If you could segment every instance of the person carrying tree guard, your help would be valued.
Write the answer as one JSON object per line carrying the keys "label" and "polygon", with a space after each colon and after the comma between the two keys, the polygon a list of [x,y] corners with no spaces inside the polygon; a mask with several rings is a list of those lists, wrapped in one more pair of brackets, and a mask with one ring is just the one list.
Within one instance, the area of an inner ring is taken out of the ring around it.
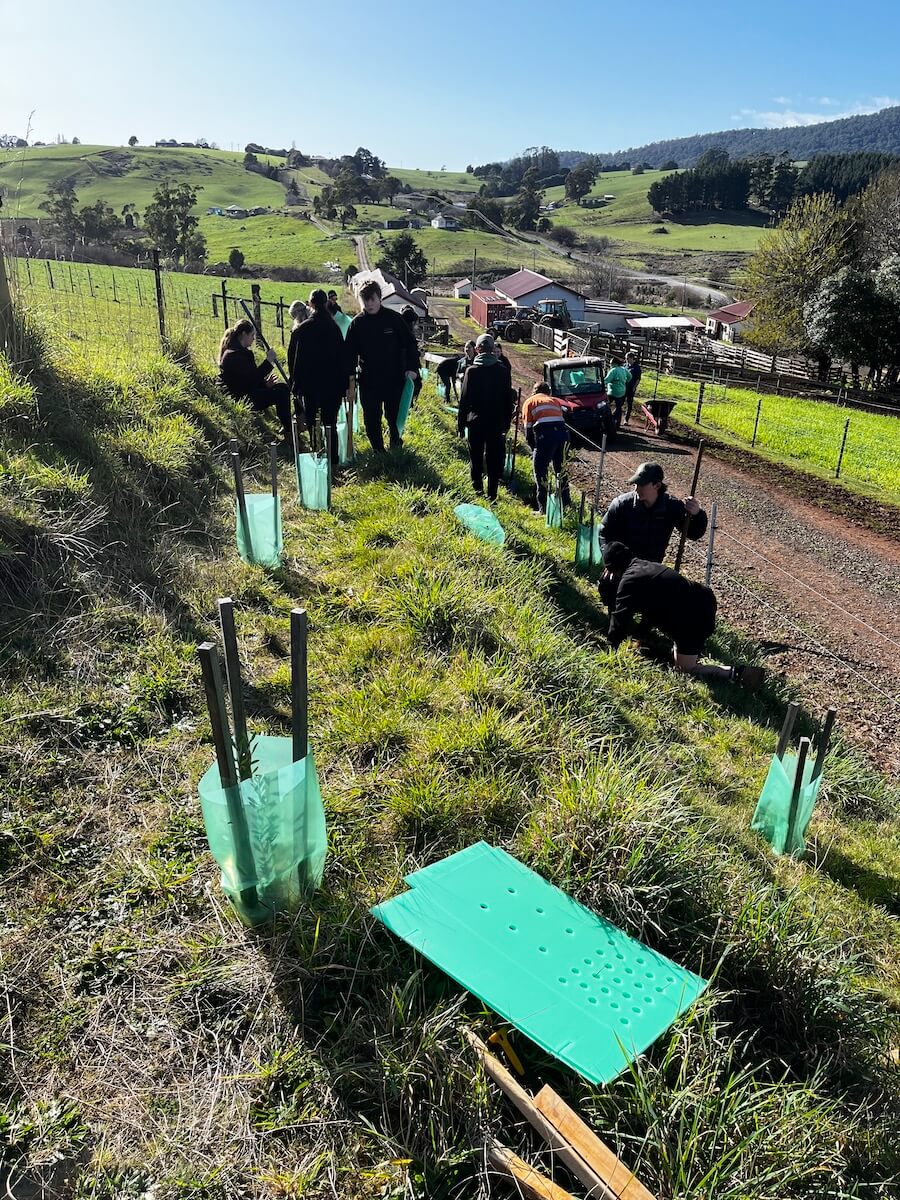
{"label": "person carrying tree guard", "polygon": [[537,383],[523,406],[522,417],[525,438],[532,451],[532,465],[535,484],[535,505],[541,512],[546,509],[548,476],[551,463],[557,476],[562,478],[562,500],[567,505],[570,499],[567,479],[563,474],[563,464],[566,446],[571,441],[562,406],[552,395],[550,387],[547,383]]}
{"label": "person carrying tree guard", "polygon": [[622,358],[613,356],[612,365],[605,378],[605,386],[610,402],[614,409],[615,424],[617,428],[621,425],[622,409],[631,380],[630,372],[624,367]]}
{"label": "person carrying tree guard", "polygon": [[662,563],[673,531],[683,529],[688,517],[687,536],[693,540],[701,539],[707,530],[708,517],[694,497],[681,500],[669,495],[662,468],[658,463],[648,462],[641,464],[628,481],[633,487],[633,491],[619,495],[611,503],[600,524],[600,540],[605,562],[607,545],[616,541],[624,543],[633,554],[648,561]]}
{"label": "person carrying tree guard", "polygon": [[365,429],[373,450],[384,453],[382,413],[387,420],[391,447],[401,447],[402,441],[397,425],[405,379],[416,380],[420,364],[418,346],[408,324],[400,314],[382,306],[380,285],[372,279],[360,289],[359,298],[364,308],[351,321],[346,337],[346,347],[349,373],[353,376],[359,363],[360,374],[359,383]]}
{"label": "person carrying tree guard", "polygon": [[265,359],[257,365],[252,350],[256,337],[255,327],[249,319],[243,318],[225,332],[219,348],[219,377],[222,387],[235,399],[247,399],[255,412],[261,412],[274,406],[282,427],[283,440],[291,441],[291,416],[290,393],[287,385],[275,379],[272,368],[277,359],[274,349],[269,349]]}
{"label": "person carrying tree guard", "polygon": [[639,385],[642,377],[642,369],[637,352],[629,351],[626,356],[625,366],[630,376],[630,380],[626,387],[624,410],[624,423],[629,423],[635,397]]}
{"label": "person carrying tree guard", "polygon": [[472,364],[465,372],[461,390],[458,413],[458,429],[461,437],[467,430],[473,488],[478,496],[483,494],[485,469],[487,476],[487,498],[495,501],[504,463],[506,437],[512,420],[515,402],[510,370],[496,355],[494,339],[489,334],[482,334],[476,341],[476,355]]}
{"label": "person carrying tree guard", "polygon": [[667,566],[636,557],[622,542],[613,541],[604,549],[604,569],[600,584],[601,594],[610,612],[608,641],[616,649],[629,634],[635,617],[640,616],[642,632],[654,627],[674,640],[673,656],[676,669],[697,675],[738,682],[749,690],[755,690],[764,679],[764,669],[752,665],[740,664],[730,667],[699,663],[705,642],[715,631],[717,603],[714,593],[704,584],[690,580]]}
{"label": "person carrying tree guard", "polygon": [[289,385],[296,402],[302,403],[307,430],[312,431],[318,418],[325,430],[330,429],[331,456],[333,465],[337,467],[339,460],[337,429],[338,410],[347,387],[346,353],[344,339],[327,306],[327,296],[323,288],[313,290],[308,300],[312,315],[292,330],[288,351]]}

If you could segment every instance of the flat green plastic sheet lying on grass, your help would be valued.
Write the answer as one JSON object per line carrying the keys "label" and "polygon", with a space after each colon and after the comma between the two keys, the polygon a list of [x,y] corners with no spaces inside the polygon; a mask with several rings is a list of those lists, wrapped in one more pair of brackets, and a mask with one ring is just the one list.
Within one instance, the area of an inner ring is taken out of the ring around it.
{"label": "flat green plastic sheet lying on grass", "polygon": [[805,838],[822,782],[822,774],[813,780],[814,760],[810,757],[806,761],[792,836],[789,843],[789,823],[791,800],[798,756],[794,754],[786,754],[780,761],[776,755],[772,759],[764,786],[751,823],[751,828],[764,836],[776,854],[802,854],[806,848]]}
{"label": "flat green plastic sheet lying on grass", "polygon": [[236,537],[239,554],[243,561],[270,567],[279,567],[282,561],[283,539],[281,504],[280,497],[274,497],[269,494],[245,494],[245,501],[249,531],[249,543],[242,519],[239,504],[235,501],[236,517]]}
{"label": "flat green plastic sheet lying on grass", "polygon": [[600,534],[599,523],[595,523],[592,531],[591,524],[580,524],[576,534],[575,557],[575,565],[582,567],[602,567],[602,553],[600,545]]}
{"label": "flat green plastic sheet lying on grass", "polygon": [[327,510],[329,506],[329,466],[327,456],[323,454],[304,453],[296,456],[296,464],[298,491],[298,497],[305,508],[316,510]]}
{"label": "flat green plastic sheet lying on grass", "polygon": [[492,512],[483,506],[472,504],[460,504],[454,508],[454,514],[468,530],[485,541],[500,545],[505,543],[505,532],[499,521]]}
{"label": "flat green plastic sheet lying on grass", "polygon": [[686,1010],[707,986],[707,982],[633,939],[562,892],[502,850],[481,842],[406,877],[411,890],[370,910],[379,921],[547,1051],[593,1083],[608,1083],[617,1076]]}
{"label": "flat green plastic sheet lying on grass", "polygon": [[397,422],[397,427],[401,437],[405,430],[409,415],[414,391],[414,381],[407,378],[404,383],[403,392],[402,390]]}
{"label": "flat green plastic sheet lying on grass", "polygon": [[252,742],[253,777],[238,784],[247,830],[251,862],[241,871],[235,831],[230,816],[227,797],[215,761],[200,780],[199,793],[210,850],[222,871],[222,889],[233,899],[247,889],[256,887],[264,903],[268,896],[272,907],[278,908],[321,883],[327,846],[324,810],[311,746],[305,759],[292,763],[292,738],[259,736]]}

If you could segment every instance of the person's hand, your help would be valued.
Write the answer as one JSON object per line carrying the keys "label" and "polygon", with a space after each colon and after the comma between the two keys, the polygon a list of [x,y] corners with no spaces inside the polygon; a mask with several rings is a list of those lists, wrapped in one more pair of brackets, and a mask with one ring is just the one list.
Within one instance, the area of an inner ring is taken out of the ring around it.
{"label": "person's hand", "polygon": [[405,374],[406,379],[410,380],[415,381],[418,373],[414,370],[407,370]]}
{"label": "person's hand", "polygon": [[266,354],[266,358],[270,363],[275,364],[277,361],[277,356],[275,351],[273,348],[269,348]]}
{"label": "person's hand", "polygon": [[698,501],[694,497],[689,497],[685,499],[684,503],[686,511],[692,517],[697,515],[701,511],[701,507]]}
{"label": "person's hand", "polygon": [[270,388],[274,386],[276,382],[276,378],[274,373],[272,373],[266,377],[265,382],[265,386]]}

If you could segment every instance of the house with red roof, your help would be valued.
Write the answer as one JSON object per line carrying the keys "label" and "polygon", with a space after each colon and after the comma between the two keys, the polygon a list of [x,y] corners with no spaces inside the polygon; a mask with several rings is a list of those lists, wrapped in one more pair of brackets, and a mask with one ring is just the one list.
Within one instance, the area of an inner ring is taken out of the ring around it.
{"label": "house with red roof", "polygon": [[571,317],[575,321],[579,322],[584,320],[585,295],[575,289],[529,269],[522,269],[497,281],[493,286],[493,292],[504,298],[515,308],[529,308],[544,300],[565,300]]}
{"label": "house with red roof", "polygon": [[709,313],[706,319],[706,335],[716,340],[731,343],[738,341],[748,319],[755,307],[755,301],[743,301],[730,304]]}

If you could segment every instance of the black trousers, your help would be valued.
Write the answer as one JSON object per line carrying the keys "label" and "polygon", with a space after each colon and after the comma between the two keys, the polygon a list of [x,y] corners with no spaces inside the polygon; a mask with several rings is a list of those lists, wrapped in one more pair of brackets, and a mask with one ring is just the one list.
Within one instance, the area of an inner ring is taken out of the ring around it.
{"label": "black trousers", "polygon": [[337,432],[337,420],[342,397],[316,394],[305,394],[303,398],[304,413],[307,429],[312,437],[317,419],[321,422],[327,445],[328,430],[331,430],[331,460],[333,465],[338,465],[339,459]]}
{"label": "black trousers", "polygon": [[493,432],[483,433],[478,430],[477,425],[468,425],[468,438],[471,468],[471,475],[473,486],[478,493],[483,490],[485,468],[487,475],[487,494],[490,499],[496,498],[505,458],[505,434],[501,432]]}
{"label": "black trousers", "polygon": [[406,376],[402,376],[397,380],[387,380],[371,381],[364,378],[360,379],[360,396],[366,433],[372,447],[375,451],[384,451],[382,416],[386,419],[389,431],[390,446],[401,445],[401,439],[397,425],[401,398]]}
{"label": "black trousers", "polygon": [[270,386],[262,386],[253,390],[248,397],[254,411],[261,412],[273,406],[281,423],[285,439],[291,439],[291,402],[290,391],[285,383],[277,383]]}

